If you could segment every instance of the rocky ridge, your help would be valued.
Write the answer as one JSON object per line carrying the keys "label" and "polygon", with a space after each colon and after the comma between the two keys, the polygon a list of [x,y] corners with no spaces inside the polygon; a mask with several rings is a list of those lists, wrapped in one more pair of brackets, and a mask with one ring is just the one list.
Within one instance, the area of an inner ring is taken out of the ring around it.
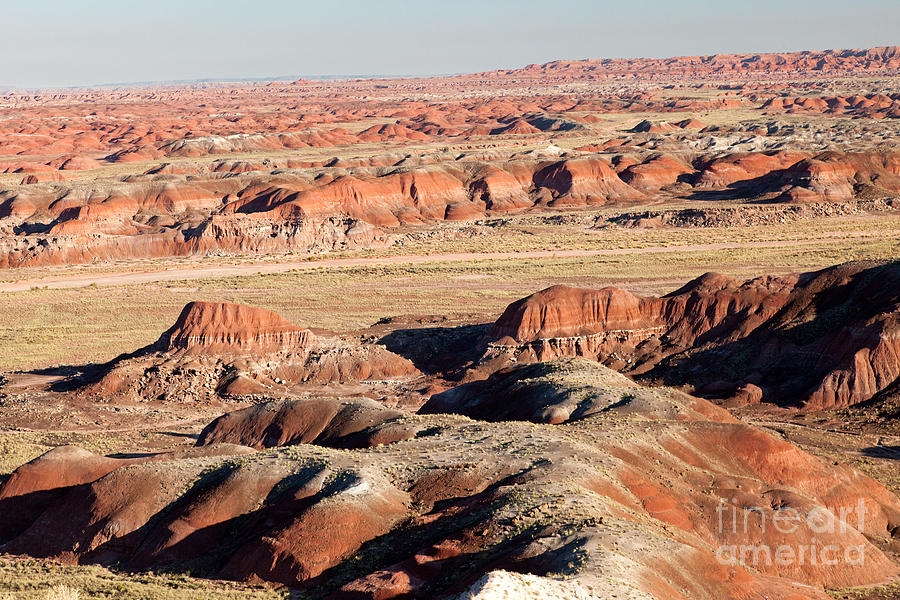
{"label": "rocky ridge", "polygon": [[813,409],[843,407],[863,402],[894,384],[900,374],[900,295],[900,271],[896,262],[882,263],[851,263],[809,273],[779,277],[768,276],[742,282],[719,274],[707,274],[662,297],[639,297],[618,288],[588,289],[555,286],[512,303],[495,323],[483,342],[487,348],[481,362],[494,368],[512,362],[544,361],[559,356],[587,356],[629,373],[697,387],[700,393],[741,403],[771,402]]}

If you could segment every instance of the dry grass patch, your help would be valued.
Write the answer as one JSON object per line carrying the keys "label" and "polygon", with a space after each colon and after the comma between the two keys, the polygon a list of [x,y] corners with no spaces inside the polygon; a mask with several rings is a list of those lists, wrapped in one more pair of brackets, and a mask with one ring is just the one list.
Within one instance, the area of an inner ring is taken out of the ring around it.
{"label": "dry grass patch", "polygon": [[126,574],[95,566],[65,566],[47,561],[27,560],[9,557],[0,559],[0,599],[31,600],[91,600],[96,599],[141,600],[280,600],[288,598],[287,592],[277,591],[270,588],[249,586],[237,583],[196,578],[181,574]]}

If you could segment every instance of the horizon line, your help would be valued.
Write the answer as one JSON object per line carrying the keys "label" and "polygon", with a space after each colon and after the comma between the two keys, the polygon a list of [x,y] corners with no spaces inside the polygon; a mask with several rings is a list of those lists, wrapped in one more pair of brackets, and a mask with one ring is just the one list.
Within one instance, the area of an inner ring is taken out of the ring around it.
{"label": "horizon line", "polygon": [[664,56],[626,56],[587,58],[557,58],[541,62],[534,62],[516,67],[500,67],[484,70],[437,73],[405,73],[337,74],[260,76],[226,77],[206,77],[182,79],[143,80],[137,81],[63,85],[31,86],[9,85],[0,84],[0,90],[7,93],[18,91],[88,90],[98,88],[143,88],[193,85],[205,83],[251,83],[306,80],[327,82],[332,81],[391,79],[419,79],[462,76],[497,71],[517,70],[533,66],[541,66],[559,62],[579,62],[613,60],[661,60],[691,57],[775,55],[782,55],[824,52],[859,51],[886,48],[900,47],[900,45],[888,44],[859,48],[841,48],[805,49],[782,51],[722,52],[707,54],[684,54]]}

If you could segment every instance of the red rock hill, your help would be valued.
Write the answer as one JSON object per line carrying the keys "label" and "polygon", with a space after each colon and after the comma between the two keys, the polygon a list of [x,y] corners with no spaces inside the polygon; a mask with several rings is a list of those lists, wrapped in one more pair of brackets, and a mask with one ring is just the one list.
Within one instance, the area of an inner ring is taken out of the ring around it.
{"label": "red rock hill", "polygon": [[185,350],[191,352],[213,353],[238,350],[243,351],[252,350],[262,352],[290,349],[299,349],[309,345],[313,338],[312,333],[291,323],[276,313],[263,309],[237,304],[194,301],[186,305],[174,325],[162,334],[157,344],[163,350]]}
{"label": "red rock hill", "polygon": [[884,263],[850,263],[811,273],[779,277],[763,277],[742,282],[719,274],[706,274],[665,297],[639,297],[613,287],[596,290],[554,286],[511,304],[486,336],[486,359],[513,358],[517,361],[541,361],[560,356],[588,356],[619,369],[659,377],[670,382],[695,384],[702,392],[727,397],[733,394],[746,400],[798,404],[813,410],[862,403],[893,384],[900,376],[900,262]]}

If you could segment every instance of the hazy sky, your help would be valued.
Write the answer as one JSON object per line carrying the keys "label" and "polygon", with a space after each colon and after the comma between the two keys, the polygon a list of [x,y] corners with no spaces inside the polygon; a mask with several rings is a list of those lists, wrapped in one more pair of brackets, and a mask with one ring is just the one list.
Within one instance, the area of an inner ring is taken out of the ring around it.
{"label": "hazy sky", "polygon": [[405,1],[401,0],[317,0],[313,2],[277,0],[0,0],[0,16],[4,24],[0,42],[0,86],[36,87],[211,78],[368,74],[437,74],[478,71],[565,59],[672,55],[862,47],[900,44],[900,0],[508,0]]}

